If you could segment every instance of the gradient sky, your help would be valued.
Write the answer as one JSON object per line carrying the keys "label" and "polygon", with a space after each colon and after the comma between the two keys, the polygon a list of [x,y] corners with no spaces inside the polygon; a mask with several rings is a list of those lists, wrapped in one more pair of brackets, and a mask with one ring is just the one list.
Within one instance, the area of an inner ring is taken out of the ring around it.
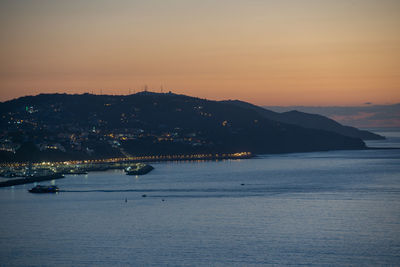
{"label": "gradient sky", "polygon": [[70,0],[66,1],[52,0],[25,1],[21,0],[0,1],[0,101],[26,95],[57,92],[78,93],[90,92],[108,94],[126,94],[141,91],[146,83],[151,91],[160,91],[161,84],[165,90],[211,99],[239,99],[262,105],[358,105],[368,102],[383,104],[400,102],[400,1],[396,0],[227,0],[212,1],[172,0],[148,0],[144,1],[124,0]]}

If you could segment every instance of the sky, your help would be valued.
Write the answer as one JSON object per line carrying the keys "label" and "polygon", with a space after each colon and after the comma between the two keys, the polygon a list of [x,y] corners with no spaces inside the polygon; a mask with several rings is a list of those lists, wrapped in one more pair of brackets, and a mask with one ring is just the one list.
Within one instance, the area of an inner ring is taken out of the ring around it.
{"label": "sky", "polygon": [[65,93],[128,94],[143,90],[146,84],[150,91],[166,91],[217,100],[226,99],[238,99],[261,105],[336,105],[391,104],[400,102],[400,0],[201,0],[148,0],[144,1],[126,0],[0,0],[0,102],[26,95],[35,95],[41,93]]}

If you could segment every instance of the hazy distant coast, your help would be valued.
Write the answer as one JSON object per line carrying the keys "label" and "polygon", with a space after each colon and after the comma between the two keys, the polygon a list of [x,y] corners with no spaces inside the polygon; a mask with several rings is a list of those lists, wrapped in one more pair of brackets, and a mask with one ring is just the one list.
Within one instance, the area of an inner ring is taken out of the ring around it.
{"label": "hazy distant coast", "polygon": [[399,117],[400,111],[400,103],[389,105],[375,105],[367,102],[364,106],[325,106],[321,107],[315,106],[265,106],[265,108],[281,113],[296,110],[309,113],[318,114],[328,117],[342,124],[360,128],[400,128],[400,121]]}

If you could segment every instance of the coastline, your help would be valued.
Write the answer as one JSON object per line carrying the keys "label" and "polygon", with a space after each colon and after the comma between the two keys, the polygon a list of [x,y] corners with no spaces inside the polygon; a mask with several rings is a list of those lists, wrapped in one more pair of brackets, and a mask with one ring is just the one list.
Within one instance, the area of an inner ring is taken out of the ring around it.
{"label": "coastline", "polygon": [[[106,171],[112,169],[123,169],[135,163],[148,162],[177,161],[215,160],[240,159],[247,159],[255,156],[249,152],[240,152],[238,153],[206,154],[176,155],[149,156],[135,157],[118,158],[91,160],[75,161],[53,162],[29,163],[16,163],[0,164],[4,178],[4,173],[8,174],[10,179],[0,182],[0,187],[6,187],[56,179],[64,178],[64,174],[73,175],[80,175],[95,171]],[[54,173],[50,175],[41,175],[34,177],[30,176],[30,173],[36,170],[49,171]],[[22,178],[10,178],[12,177],[24,177]]]}
{"label": "coastline", "polygon": [[61,174],[57,174],[53,175],[37,177],[31,177],[15,179],[8,179],[10,180],[0,182],[0,187],[8,187],[16,185],[20,185],[25,184],[37,182],[52,180],[65,178],[65,176]]}
{"label": "coastline", "polygon": [[107,164],[129,163],[148,162],[171,161],[203,160],[233,159],[241,159],[254,157],[254,154],[250,152],[238,152],[236,153],[232,153],[198,154],[190,154],[186,155],[182,154],[174,155],[147,156],[126,157],[120,158],[95,159],[81,160],[73,160],[54,162],[50,161],[34,162],[33,163],[27,162],[15,162],[1,163],[0,168],[5,167],[27,166],[31,163],[33,167],[39,165],[43,166],[50,165],[74,165]]}

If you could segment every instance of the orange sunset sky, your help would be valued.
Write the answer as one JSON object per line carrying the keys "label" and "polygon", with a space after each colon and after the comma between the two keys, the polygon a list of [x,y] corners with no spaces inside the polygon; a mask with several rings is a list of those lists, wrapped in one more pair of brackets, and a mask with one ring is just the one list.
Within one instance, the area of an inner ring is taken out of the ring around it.
{"label": "orange sunset sky", "polygon": [[151,91],[160,91],[161,86],[167,91],[211,99],[239,99],[261,105],[361,105],[366,102],[377,104],[388,104],[400,102],[400,1],[396,0],[228,0],[205,0],[201,1],[185,0],[108,1],[104,0],[39,0],[35,1],[0,0],[0,102],[21,96],[43,93],[79,93],[90,92],[108,94],[126,94],[141,91],[146,83]]}

